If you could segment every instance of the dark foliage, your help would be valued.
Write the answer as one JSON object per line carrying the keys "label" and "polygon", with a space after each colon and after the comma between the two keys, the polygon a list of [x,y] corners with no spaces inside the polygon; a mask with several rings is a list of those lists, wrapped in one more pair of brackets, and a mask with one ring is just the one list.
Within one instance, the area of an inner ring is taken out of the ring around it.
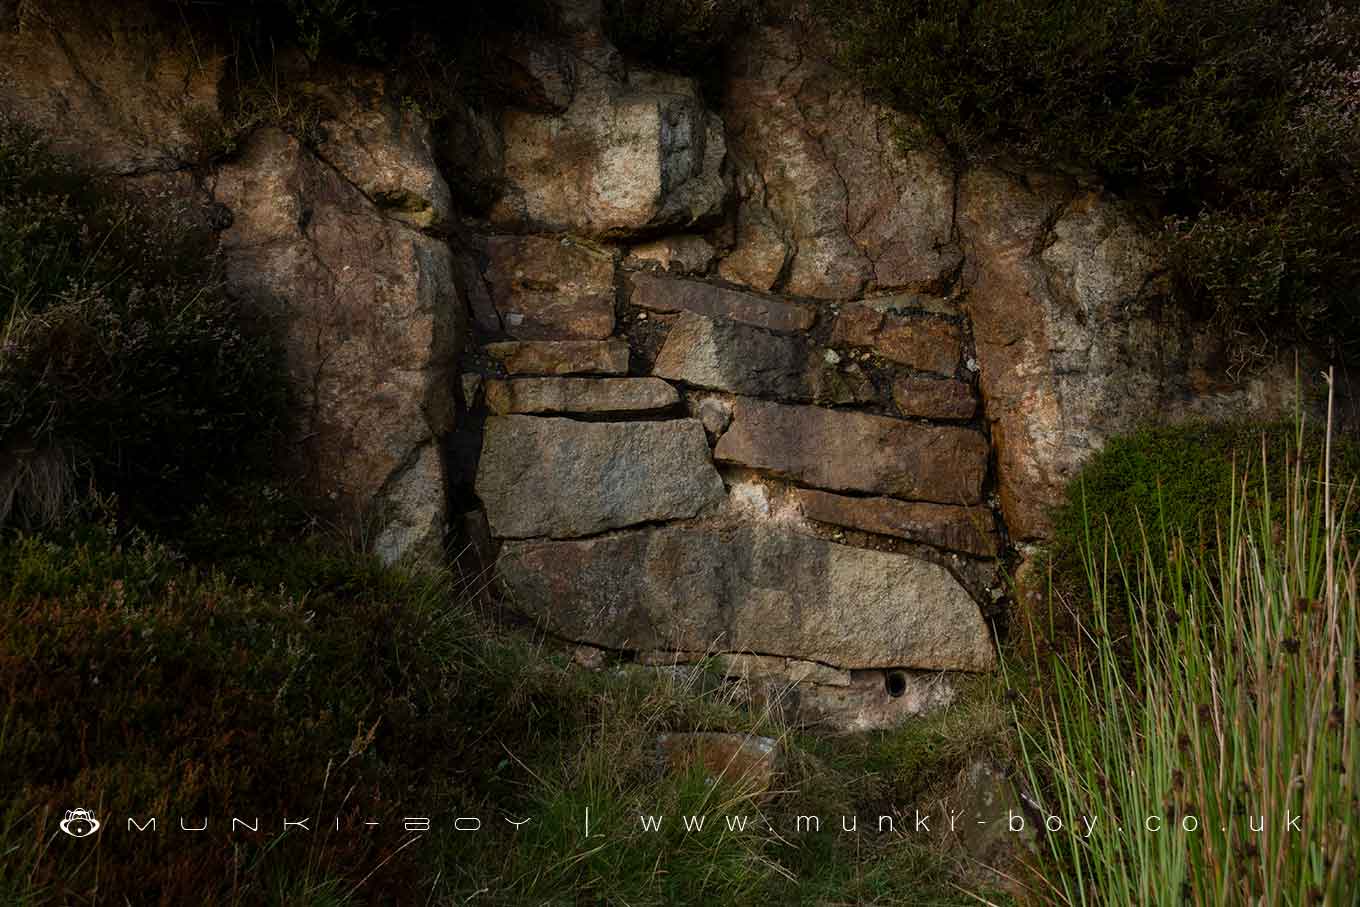
{"label": "dark foliage", "polygon": [[1208,305],[1228,332],[1267,341],[1304,339],[1353,356],[1360,352],[1360,257],[1355,253],[1360,125],[1360,11],[1351,3],[1188,0],[1123,0],[1095,3],[1078,0],[827,0],[820,8],[842,36],[846,63],[873,89],[941,135],[962,159],[1001,153],[1049,163],[1066,162],[1094,170],[1117,191],[1149,192],[1162,200],[1189,295]]}

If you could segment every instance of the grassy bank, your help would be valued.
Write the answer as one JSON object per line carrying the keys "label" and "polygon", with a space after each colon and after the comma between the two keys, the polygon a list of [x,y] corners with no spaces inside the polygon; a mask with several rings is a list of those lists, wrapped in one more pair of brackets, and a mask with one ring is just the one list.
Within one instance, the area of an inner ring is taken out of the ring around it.
{"label": "grassy bank", "polygon": [[[1360,896],[1356,881],[1360,815],[1355,807],[1360,761],[1360,688],[1357,684],[1357,564],[1350,525],[1351,488],[1332,481],[1326,436],[1321,455],[1298,448],[1282,475],[1268,460],[1241,461],[1225,507],[1202,515],[1213,536],[1206,546],[1186,527],[1160,530],[1149,520],[1133,551],[1120,550],[1112,524],[1088,524],[1084,548],[1089,608],[1077,619],[1079,640],[1037,668],[1050,676],[1046,689],[1016,707],[1030,783],[1045,814],[1060,817],[1066,830],[1046,837],[1051,865],[1043,894],[1053,903],[1350,904]],[[1073,828],[1079,816],[1098,817],[1098,827],[1088,836]]]}

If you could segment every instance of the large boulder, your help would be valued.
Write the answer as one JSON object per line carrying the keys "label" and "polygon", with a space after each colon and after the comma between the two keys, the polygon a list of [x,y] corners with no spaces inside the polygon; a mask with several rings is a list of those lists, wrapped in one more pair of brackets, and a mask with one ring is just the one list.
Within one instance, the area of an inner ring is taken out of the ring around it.
{"label": "large boulder", "polygon": [[643,70],[628,71],[600,35],[598,21],[586,21],[566,44],[561,61],[539,71],[556,73],[558,64],[575,75],[569,91],[557,81],[538,79],[544,90],[504,112],[499,125],[503,142],[504,192],[491,211],[492,222],[509,227],[572,231],[587,235],[616,237],[647,234],[704,223],[719,217],[730,187],[722,172],[726,149],[722,120],[706,108],[695,80]]}
{"label": "large boulder", "polygon": [[904,152],[897,137],[909,125],[903,117],[867,100],[862,91],[829,63],[831,52],[795,25],[757,29],[739,43],[733,54],[723,102],[733,156],[739,160],[739,207],[736,248],[719,264],[723,277],[762,289],[781,288],[792,295],[852,299],[868,288],[932,288],[945,282],[963,260],[952,233],[954,175],[945,155],[937,147]]}
{"label": "large boulder", "polygon": [[504,544],[498,567],[517,606],[558,636],[612,649],[712,652],[755,652],[819,662],[841,668],[892,667],[975,671],[991,669],[995,658],[991,637],[976,603],[944,567],[912,557],[839,545],[765,524],[727,527],[680,524],[567,541],[515,541]]}
{"label": "large boulder", "polygon": [[448,245],[387,216],[359,188],[293,138],[275,128],[257,131],[241,155],[208,180],[213,197],[232,212],[232,224],[222,235],[229,291],[278,316],[283,330],[289,376],[298,404],[297,441],[301,460],[314,490],[375,523],[380,553],[392,560],[437,532],[430,527],[443,523],[444,494],[435,440],[452,427],[451,373],[462,332],[460,304],[454,286]]}

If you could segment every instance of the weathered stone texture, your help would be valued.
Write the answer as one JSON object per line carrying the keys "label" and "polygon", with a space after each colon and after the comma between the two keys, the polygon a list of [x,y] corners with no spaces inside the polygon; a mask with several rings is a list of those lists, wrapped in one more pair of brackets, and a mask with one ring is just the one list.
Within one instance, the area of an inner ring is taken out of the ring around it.
{"label": "weathered stone texture", "polygon": [[971,386],[963,381],[949,379],[943,380],[927,378],[901,378],[893,383],[892,394],[895,405],[904,415],[937,420],[969,420],[976,414],[978,401]]}
{"label": "weathered stone texture", "polygon": [[768,290],[785,273],[785,288],[792,294],[828,298],[853,298],[868,287],[931,287],[946,281],[962,260],[952,236],[953,175],[943,153],[935,148],[904,154],[894,136],[906,119],[872,102],[830,64],[831,49],[817,46],[816,35],[792,25],[754,29],[739,42],[732,57],[723,107],[735,156],[742,161],[736,250],[720,266],[724,277]]}
{"label": "weathered stone texture", "polygon": [[994,664],[992,641],[976,604],[945,568],[908,556],[843,546],[762,525],[748,525],[721,530],[696,524],[634,530],[585,540],[506,542],[498,566],[518,606],[556,635],[610,648],[758,652],[815,661],[842,668],[903,666],[931,669],[986,670]]}
{"label": "weathered stone texture", "polygon": [[853,364],[839,370],[815,352],[804,337],[774,334],[737,322],[707,318],[685,312],[673,323],[652,369],[655,375],[692,386],[738,394],[790,400],[836,403],[868,402],[877,398],[877,392],[871,382]]}
{"label": "weathered stone texture", "polygon": [[924,502],[907,502],[881,497],[849,497],[808,489],[795,489],[794,496],[805,516],[815,520],[884,535],[894,536],[983,557],[995,557],[997,550],[993,513],[983,506],[965,507]]}
{"label": "weathered stone texture", "polygon": [[520,340],[606,339],[614,332],[614,265],[611,255],[560,238],[541,236],[496,236],[486,240],[487,265],[485,277],[504,332]]}
{"label": "weathered stone texture", "polygon": [[659,227],[684,228],[719,216],[729,187],[721,171],[726,152],[722,120],[706,109],[694,80],[622,67],[594,24],[584,24],[568,49],[574,81],[570,102],[560,114],[509,108],[500,121],[504,144],[505,192],[490,211],[493,223],[572,231],[595,236],[633,236],[656,232]]}
{"label": "weathered stone texture", "polygon": [[664,238],[632,247],[624,261],[624,265],[635,268],[653,267],[665,272],[680,274],[702,274],[707,270],[716,255],[712,245],[702,237],[693,235],[679,235]]}
{"label": "weathered stone texture", "polygon": [[501,363],[508,373],[514,375],[622,375],[627,373],[629,364],[629,346],[623,340],[601,340],[597,341],[511,341],[487,344],[483,348],[486,353]]}
{"label": "weathered stone texture", "polygon": [[199,143],[203,129],[218,120],[218,91],[226,58],[217,53],[195,53],[195,48],[172,40],[161,19],[147,7],[131,6],[95,25],[83,5],[67,0],[51,0],[23,5],[23,26],[0,27],[0,109],[39,129],[54,151],[103,173],[129,175],[182,169],[200,153]]}
{"label": "weathered stone texture", "polygon": [[997,453],[999,494],[1011,536],[1019,540],[1047,538],[1051,531],[1050,513],[1063,501],[1064,488],[1086,460],[1110,437],[1130,431],[1151,418],[1276,416],[1291,412],[1294,387],[1292,362],[1278,361],[1263,373],[1237,383],[1214,364],[1223,346],[1176,305],[1162,305],[1167,292],[1162,251],[1126,206],[1068,180],[1034,172],[1020,178],[988,167],[967,172],[960,181],[959,226],[969,252],[966,305],[972,324],[983,395]]}
{"label": "weathered stone texture", "polygon": [[689,419],[651,422],[593,423],[557,418],[514,415],[488,417],[475,486],[485,507],[493,535],[503,538],[584,536],[641,522],[689,518],[723,498],[723,484],[711,461],[706,436],[699,422]]}
{"label": "weathered stone texture", "polygon": [[779,332],[802,332],[811,328],[816,318],[816,308],[806,304],[788,302],[690,280],[666,279],[647,274],[636,274],[631,277],[633,291],[629,301],[635,306],[662,313],[688,312],[704,316],[732,320]]}
{"label": "weathered stone texture", "polygon": [[717,460],[764,470],[813,486],[840,491],[860,491],[944,503],[972,504],[980,501],[988,454],[986,439],[978,432],[953,426],[929,426],[865,414],[777,404],[743,399],[735,404],[733,423],[714,449]]}
{"label": "weathered stone texture", "polygon": [[679,403],[679,395],[672,386],[656,378],[550,378],[493,379],[486,383],[486,402],[489,409],[495,414],[532,413],[620,413],[662,410]]}
{"label": "weathered stone texture", "polygon": [[[215,198],[233,212],[232,225],[222,235],[228,287],[232,293],[281,316],[290,383],[299,399],[298,440],[317,490],[363,511],[373,509],[409,529],[382,536],[385,554],[397,554],[400,540],[424,536],[430,502],[443,500],[436,488],[435,470],[421,450],[452,427],[452,370],[462,329],[449,249],[445,244],[383,216],[365,195],[282,130],[257,131],[242,155],[216,173],[211,185]],[[411,475],[405,475],[413,462],[427,464]]]}
{"label": "weathered stone texture", "polygon": [[866,306],[849,305],[842,310],[834,322],[831,343],[836,346],[852,346],[869,347],[884,358],[919,370],[952,376],[960,363],[962,344],[961,328],[952,323],[928,317],[905,317],[885,313]]}

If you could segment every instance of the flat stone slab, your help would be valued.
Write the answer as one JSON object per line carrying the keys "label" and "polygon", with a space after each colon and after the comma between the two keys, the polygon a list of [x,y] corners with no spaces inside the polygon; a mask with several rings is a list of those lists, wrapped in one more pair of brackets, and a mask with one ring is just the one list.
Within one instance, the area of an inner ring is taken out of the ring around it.
{"label": "flat stone slab", "polygon": [[485,278],[505,332],[521,340],[565,339],[605,339],[615,331],[613,265],[611,256],[552,236],[492,236],[485,242],[488,259]]}
{"label": "flat stone slab", "polygon": [[643,422],[603,423],[521,415],[491,416],[486,421],[475,489],[484,506],[493,536],[501,538],[577,537],[643,522],[689,518],[724,497],[724,485],[711,461],[704,428],[694,419]]}
{"label": "flat stone slab", "polygon": [[866,402],[875,399],[876,389],[860,371],[846,373],[830,364],[801,336],[773,333],[749,325],[683,312],[670,328],[653,368],[653,374],[687,385],[749,396],[771,397],[785,400],[836,403]]}
{"label": "flat stone slab", "polygon": [[834,322],[831,343],[835,346],[869,347],[884,358],[919,370],[952,376],[960,363],[962,351],[962,330],[953,323],[926,317],[906,317],[881,311],[869,306],[852,304],[844,307]]}
{"label": "flat stone slab", "polygon": [[966,507],[923,502],[909,502],[883,497],[852,497],[801,488],[793,492],[803,514],[813,520],[924,543],[982,557],[994,557],[998,551],[994,529],[995,519],[991,511],[982,506]]}
{"label": "flat stone slab", "polygon": [[495,414],[532,413],[612,413],[655,411],[664,409],[679,403],[679,395],[671,385],[657,378],[601,378],[541,377],[534,378],[494,379],[486,381],[485,397],[488,408]]}
{"label": "flat stone slab", "polygon": [[661,277],[641,273],[632,275],[633,292],[630,299],[633,305],[660,313],[690,312],[699,315],[742,322],[775,331],[800,332],[810,330],[816,318],[816,309],[807,304],[787,302],[697,281]]}
{"label": "flat stone slab", "polygon": [[733,422],[714,448],[717,460],[770,472],[807,485],[837,491],[860,491],[908,499],[957,504],[979,503],[987,468],[988,450],[985,438],[978,431],[954,426],[931,426],[867,414],[741,399],[733,407]]}
{"label": "flat stone slab", "polygon": [[910,556],[850,547],[759,524],[719,529],[698,525],[648,527],[587,539],[560,541],[511,541],[504,544],[498,566],[515,606],[556,635],[597,646],[627,650],[744,651],[813,661],[840,668],[907,667],[934,670],[986,671],[995,661],[991,637],[976,603],[944,567]]}
{"label": "flat stone slab", "polygon": [[895,405],[904,415],[937,420],[967,420],[973,418],[977,411],[978,402],[971,385],[957,379],[901,378],[893,383],[892,394]]}
{"label": "flat stone slab", "polygon": [[561,375],[582,374],[627,375],[629,363],[629,346],[624,340],[613,339],[589,341],[510,341],[487,344],[483,348],[486,353],[501,363],[508,373],[524,375]]}

